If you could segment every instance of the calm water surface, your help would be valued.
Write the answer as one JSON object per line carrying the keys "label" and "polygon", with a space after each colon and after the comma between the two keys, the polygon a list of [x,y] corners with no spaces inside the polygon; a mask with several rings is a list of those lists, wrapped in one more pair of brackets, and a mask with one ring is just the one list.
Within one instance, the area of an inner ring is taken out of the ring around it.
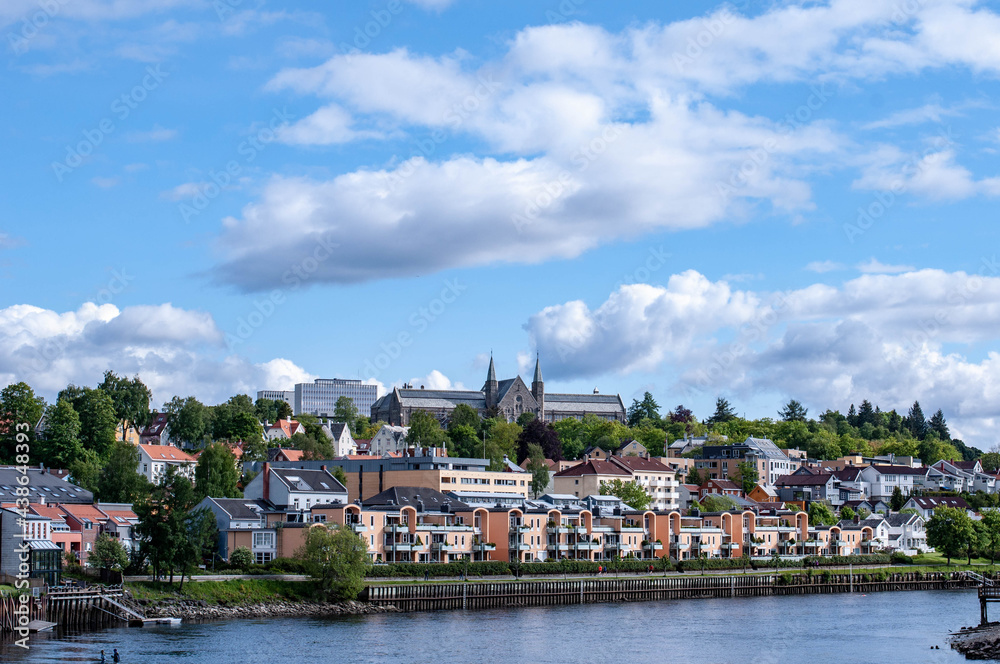
{"label": "calm water surface", "polygon": [[30,651],[0,644],[0,662],[64,663],[97,661],[100,650],[120,649],[124,664],[292,664],[332,662],[414,662],[440,664],[450,662],[593,663],[614,662],[671,664],[678,663],[769,663],[848,664],[858,662],[965,662],[945,642],[949,632],[978,622],[978,604],[975,591],[929,591],[889,593],[674,601],[481,611],[382,615],[325,620],[298,619],[248,620],[138,629],[121,628],[80,635],[32,634]]}

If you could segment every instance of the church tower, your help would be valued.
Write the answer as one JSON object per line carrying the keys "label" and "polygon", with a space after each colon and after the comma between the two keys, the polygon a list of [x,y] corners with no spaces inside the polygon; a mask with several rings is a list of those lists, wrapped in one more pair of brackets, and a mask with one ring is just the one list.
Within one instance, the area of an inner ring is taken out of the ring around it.
{"label": "church tower", "polygon": [[540,367],[540,360],[536,352],[536,364],[531,389],[532,394],[538,405],[538,411],[537,415],[538,419],[544,422],[544,384]]}
{"label": "church tower", "polygon": [[486,409],[494,408],[497,404],[498,396],[498,384],[493,359],[491,354],[487,378],[483,390],[485,395]]}

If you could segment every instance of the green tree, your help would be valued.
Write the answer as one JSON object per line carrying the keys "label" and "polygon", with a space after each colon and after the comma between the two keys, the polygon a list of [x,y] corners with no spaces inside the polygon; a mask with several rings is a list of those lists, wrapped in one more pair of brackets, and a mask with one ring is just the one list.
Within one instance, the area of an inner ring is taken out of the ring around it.
{"label": "green tree", "polygon": [[335,451],[331,440],[327,439],[325,435],[321,432],[317,434],[305,433],[300,432],[295,434],[289,439],[288,446],[294,449],[298,449],[304,452],[304,458],[315,460],[322,459],[332,459],[335,455]]}
{"label": "green tree", "polygon": [[736,471],[731,479],[740,485],[744,495],[750,493],[758,483],[759,479],[759,472],[757,466],[753,462],[742,461],[737,464]]}
{"label": "green tree", "polygon": [[906,426],[914,437],[921,441],[927,435],[928,429],[928,425],[918,401],[915,401],[909,410],[906,419]]}
{"label": "green tree", "polygon": [[985,454],[980,458],[980,462],[985,473],[996,473],[999,468],[1000,470],[1000,452],[992,451]]}
{"label": "green tree", "polygon": [[518,438],[518,459],[529,458],[529,447],[533,444],[538,445],[542,450],[545,457],[554,461],[562,461],[562,448],[557,432],[551,424],[547,424],[535,418],[525,426]]}
{"label": "green tree", "polygon": [[449,431],[456,426],[467,426],[478,432],[480,427],[481,419],[477,411],[467,404],[459,404],[452,412],[448,425]]}
{"label": "green tree", "polygon": [[195,468],[195,486],[199,501],[205,497],[224,498],[241,498],[242,494],[238,487],[240,473],[236,465],[236,460],[229,447],[219,442],[208,446],[202,451]]}
{"label": "green tree", "polygon": [[479,458],[483,451],[481,442],[477,435],[476,429],[471,426],[464,424],[456,424],[452,423],[449,428],[448,433],[448,437],[450,442],[449,451],[449,455],[464,458]]}
{"label": "green tree", "polygon": [[259,421],[273,423],[277,421],[278,417],[278,403],[283,403],[276,400],[259,398],[254,403],[254,413]]}
{"label": "green tree", "polygon": [[331,473],[339,483],[340,482],[346,489],[347,485],[347,476],[345,471],[343,467],[339,466],[333,466],[330,470]]}
{"label": "green tree", "polygon": [[149,421],[151,392],[148,387],[144,385],[138,375],[130,379],[116,374],[109,369],[104,375],[104,379],[97,389],[110,396],[112,401],[117,424],[121,431],[121,437],[125,439],[129,426],[139,428]]}
{"label": "green tree", "polygon": [[74,405],[80,420],[80,440],[84,449],[90,450],[100,459],[106,459],[116,441],[116,433],[117,421],[112,398],[103,391],[84,387],[81,395]]}
{"label": "green tree", "polygon": [[355,422],[359,414],[354,402],[350,397],[344,396],[339,396],[335,404],[334,414],[332,419],[336,422],[351,424]]}
{"label": "green tree", "polygon": [[0,390],[0,434],[0,460],[4,463],[14,463],[17,456],[17,444],[32,444],[35,439],[34,428],[38,423],[45,409],[45,401],[40,397],[35,395],[31,387],[22,381],[7,386]]}
{"label": "green tree", "polygon": [[906,501],[899,486],[895,486],[890,501],[890,507],[891,511],[897,512],[902,509]]}
{"label": "green tree", "polygon": [[286,420],[291,418],[293,414],[291,406],[284,400],[276,400],[277,408],[277,419],[282,419]]}
{"label": "green tree", "polygon": [[233,550],[230,555],[229,560],[230,565],[239,569],[244,570],[248,569],[253,564],[254,560],[253,554],[249,548],[244,546],[240,546]]}
{"label": "green tree", "polygon": [[517,424],[523,427],[527,427],[528,424],[537,419],[537,416],[532,412],[522,412],[516,419]]}
{"label": "green tree", "polygon": [[843,506],[840,511],[840,515],[841,519],[846,520],[853,520],[856,515],[855,511],[849,506]]}
{"label": "green tree", "polygon": [[705,480],[702,475],[697,468],[691,467],[687,475],[686,479],[686,483],[698,486],[701,486]]}
{"label": "green tree", "polygon": [[788,422],[794,421],[805,422],[807,417],[808,409],[804,408],[801,403],[796,400],[792,399],[785,406],[782,410],[778,413],[782,420]]}
{"label": "green tree", "polygon": [[951,559],[966,550],[969,541],[974,538],[973,522],[964,509],[940,506],[935,509],[933,514],[926,522],[927,541],[928,545],[945,554],[950,565]]}
{"label": "green tree", "polygon": [[96,568],[119,572],[123,571],[129,562],[128,552],[123,544],[117,539],[103,533],[98,536],[88,560],[89,564]]}
{"label": "green tree", "polygon": [[141,553],[149,560],[155,578],[160,578],[163,573],[169,573],[171,584],[179,560],[183,557],[182,550],[186,545],[188,535],[185,525],[185,515],[194,502],[194,491],[189,480],[176,472],[175,466],[168,466],[162,482],[154,486],[147,498],[134,504],[133,508],[138,517],[138,522],[134,529],[139,540]]}
{"label": "green tree", "polygon": [[71,463],[82,455],[83,449],[79,439],[81,426],[79,416],[70,401],[66,399],[59,399],[55,405],[50,405],[46,410],[46,424],[43,439],[39,444],[44,460],[50,467],[61,468],[68,468]]}
{"label": "green tree", "polygon": [[209,425],[209,409],[192,395],[186,398],[175,397],[164,406],[164,411],[169,414],[169,426],[171,438],[191,447],[200,447],[202,443],[210,432]]}
{"label": "green tree", "polygon": [[113,502],[132,503],[137,502],[148,496],[152,487],[144,475],[139,473],[139,466],[141,458],[138,448],[126,441],[115,441],[112,447],[107,461],[101,470],[97,479],[97,494],[103,502]]}
{"label": "green tree", "polygon": [[942,441],[947,441],[951,439],[950,435],[950,431],[945,418],[941,409],[938,409],[931,418],[928,423],[929,430],[936,432]]}
{"label": "green tree", "polygon": [[617,479],[602,482],[600,488],[601,495],[612,495],[618,497],[627,505],[632,508],[640,511],[646,509],[651,501],[650,496],[642,486],[636,482],[632,481],[628,481]]}
{"label": "green tree", "polygon": [[531,473],[531,490],[534,497],[537,497],[545,488],[548,484],[550,479],[549,472],[549,467],[545,460],[544,452],[540,446],[536,444],[531,444],[528,449],[529,457],[526,470]]}
{"label": "green tree", "polygon": [[255,414],[247,412],[238,412],[233,415],[231,419],[230,438],[232,442],[238,441],[251,442],[262,440],[263,436],[263,429]]}
{"label": "green tree", "polygon": [[809,518],[810,525],[833,525],[837,523],[837,520],[830,509],[825,503],[814,501],[809,506],[808,514]]}
{"label": "green tree", "polygon": [[706,420],[706,425],[713,425],[731,421],[737,418],[737,414],[727,399],[718,396],[715,411],[711,417]]}
{"label": "green tree", "polygon": [[417,447],[442,447],[446,440],[446,435],[437,418],[427,411],[417,410],[410,413],[409,430],[406,439],[407,444]]}
{"label": "green tree", "polygon": [[493,420],[489,426],[484,426],[487,435],[485,455],[491,461],[489,470],[501,470],[504,454],[510,458],[517,458],[518,442],[522,429],[517,423]]}
{"label": "green tree", "polygon": [[351,528],[336,525],[332,531],[320,523],[310,527],[304,545],[295,555],[302,560],[310,574],[319,582],[320,589],[328,595],[343,600],[354,600],[364,587],[364,577],[369,561],[365,544]]}
{"label": "green tree", "polygon": [[70,462],[68,468],[72,482],[99,497],[98,482],[102,467],[95,453],[85,448],[78,457]]}
{"label": "green tree", "polygon": [[1000,548],[1000,512],[996,509],[988,509],[982,511],[982,515],[979,524],[982,530],[982,535],[981,539],[985,549],[989,551],[991,564],[992,565],[996,559],[997,549]]}
{"label": "green tree", "polygon": [[645,391],[642,400],[634,399],[632,404],[629,408],[627,414],[628,425],[632,427],[638,426],[642,420],[647,419],[656,421],[660,421],[659,406],[650,392]]}

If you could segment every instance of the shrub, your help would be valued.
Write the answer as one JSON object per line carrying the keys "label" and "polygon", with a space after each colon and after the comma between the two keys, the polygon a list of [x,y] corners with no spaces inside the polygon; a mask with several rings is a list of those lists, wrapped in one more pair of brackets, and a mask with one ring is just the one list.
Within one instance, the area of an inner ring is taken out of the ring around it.
{"label": "shrub", "polygon": [[249,548],[245,547],[238,547],[230,553],[229,562],[232,567],[242,570],[246,570],[253,564],[254,560],[253,555]]}

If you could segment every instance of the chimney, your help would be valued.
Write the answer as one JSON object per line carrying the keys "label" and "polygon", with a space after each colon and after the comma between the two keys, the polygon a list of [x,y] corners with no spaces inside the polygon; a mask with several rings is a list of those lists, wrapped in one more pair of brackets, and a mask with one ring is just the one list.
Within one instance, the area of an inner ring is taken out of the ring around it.
{"label": "chimney", "polygon": [[269,501],[269,492],[270,466],[269,462],[264,462],[263,467],[262,476],[263,474],[263,500]]}
{"label": "chimney", "polygon": [[321,470],[325,472],[327,472],[327,466],[325,465],[321,465]]}

